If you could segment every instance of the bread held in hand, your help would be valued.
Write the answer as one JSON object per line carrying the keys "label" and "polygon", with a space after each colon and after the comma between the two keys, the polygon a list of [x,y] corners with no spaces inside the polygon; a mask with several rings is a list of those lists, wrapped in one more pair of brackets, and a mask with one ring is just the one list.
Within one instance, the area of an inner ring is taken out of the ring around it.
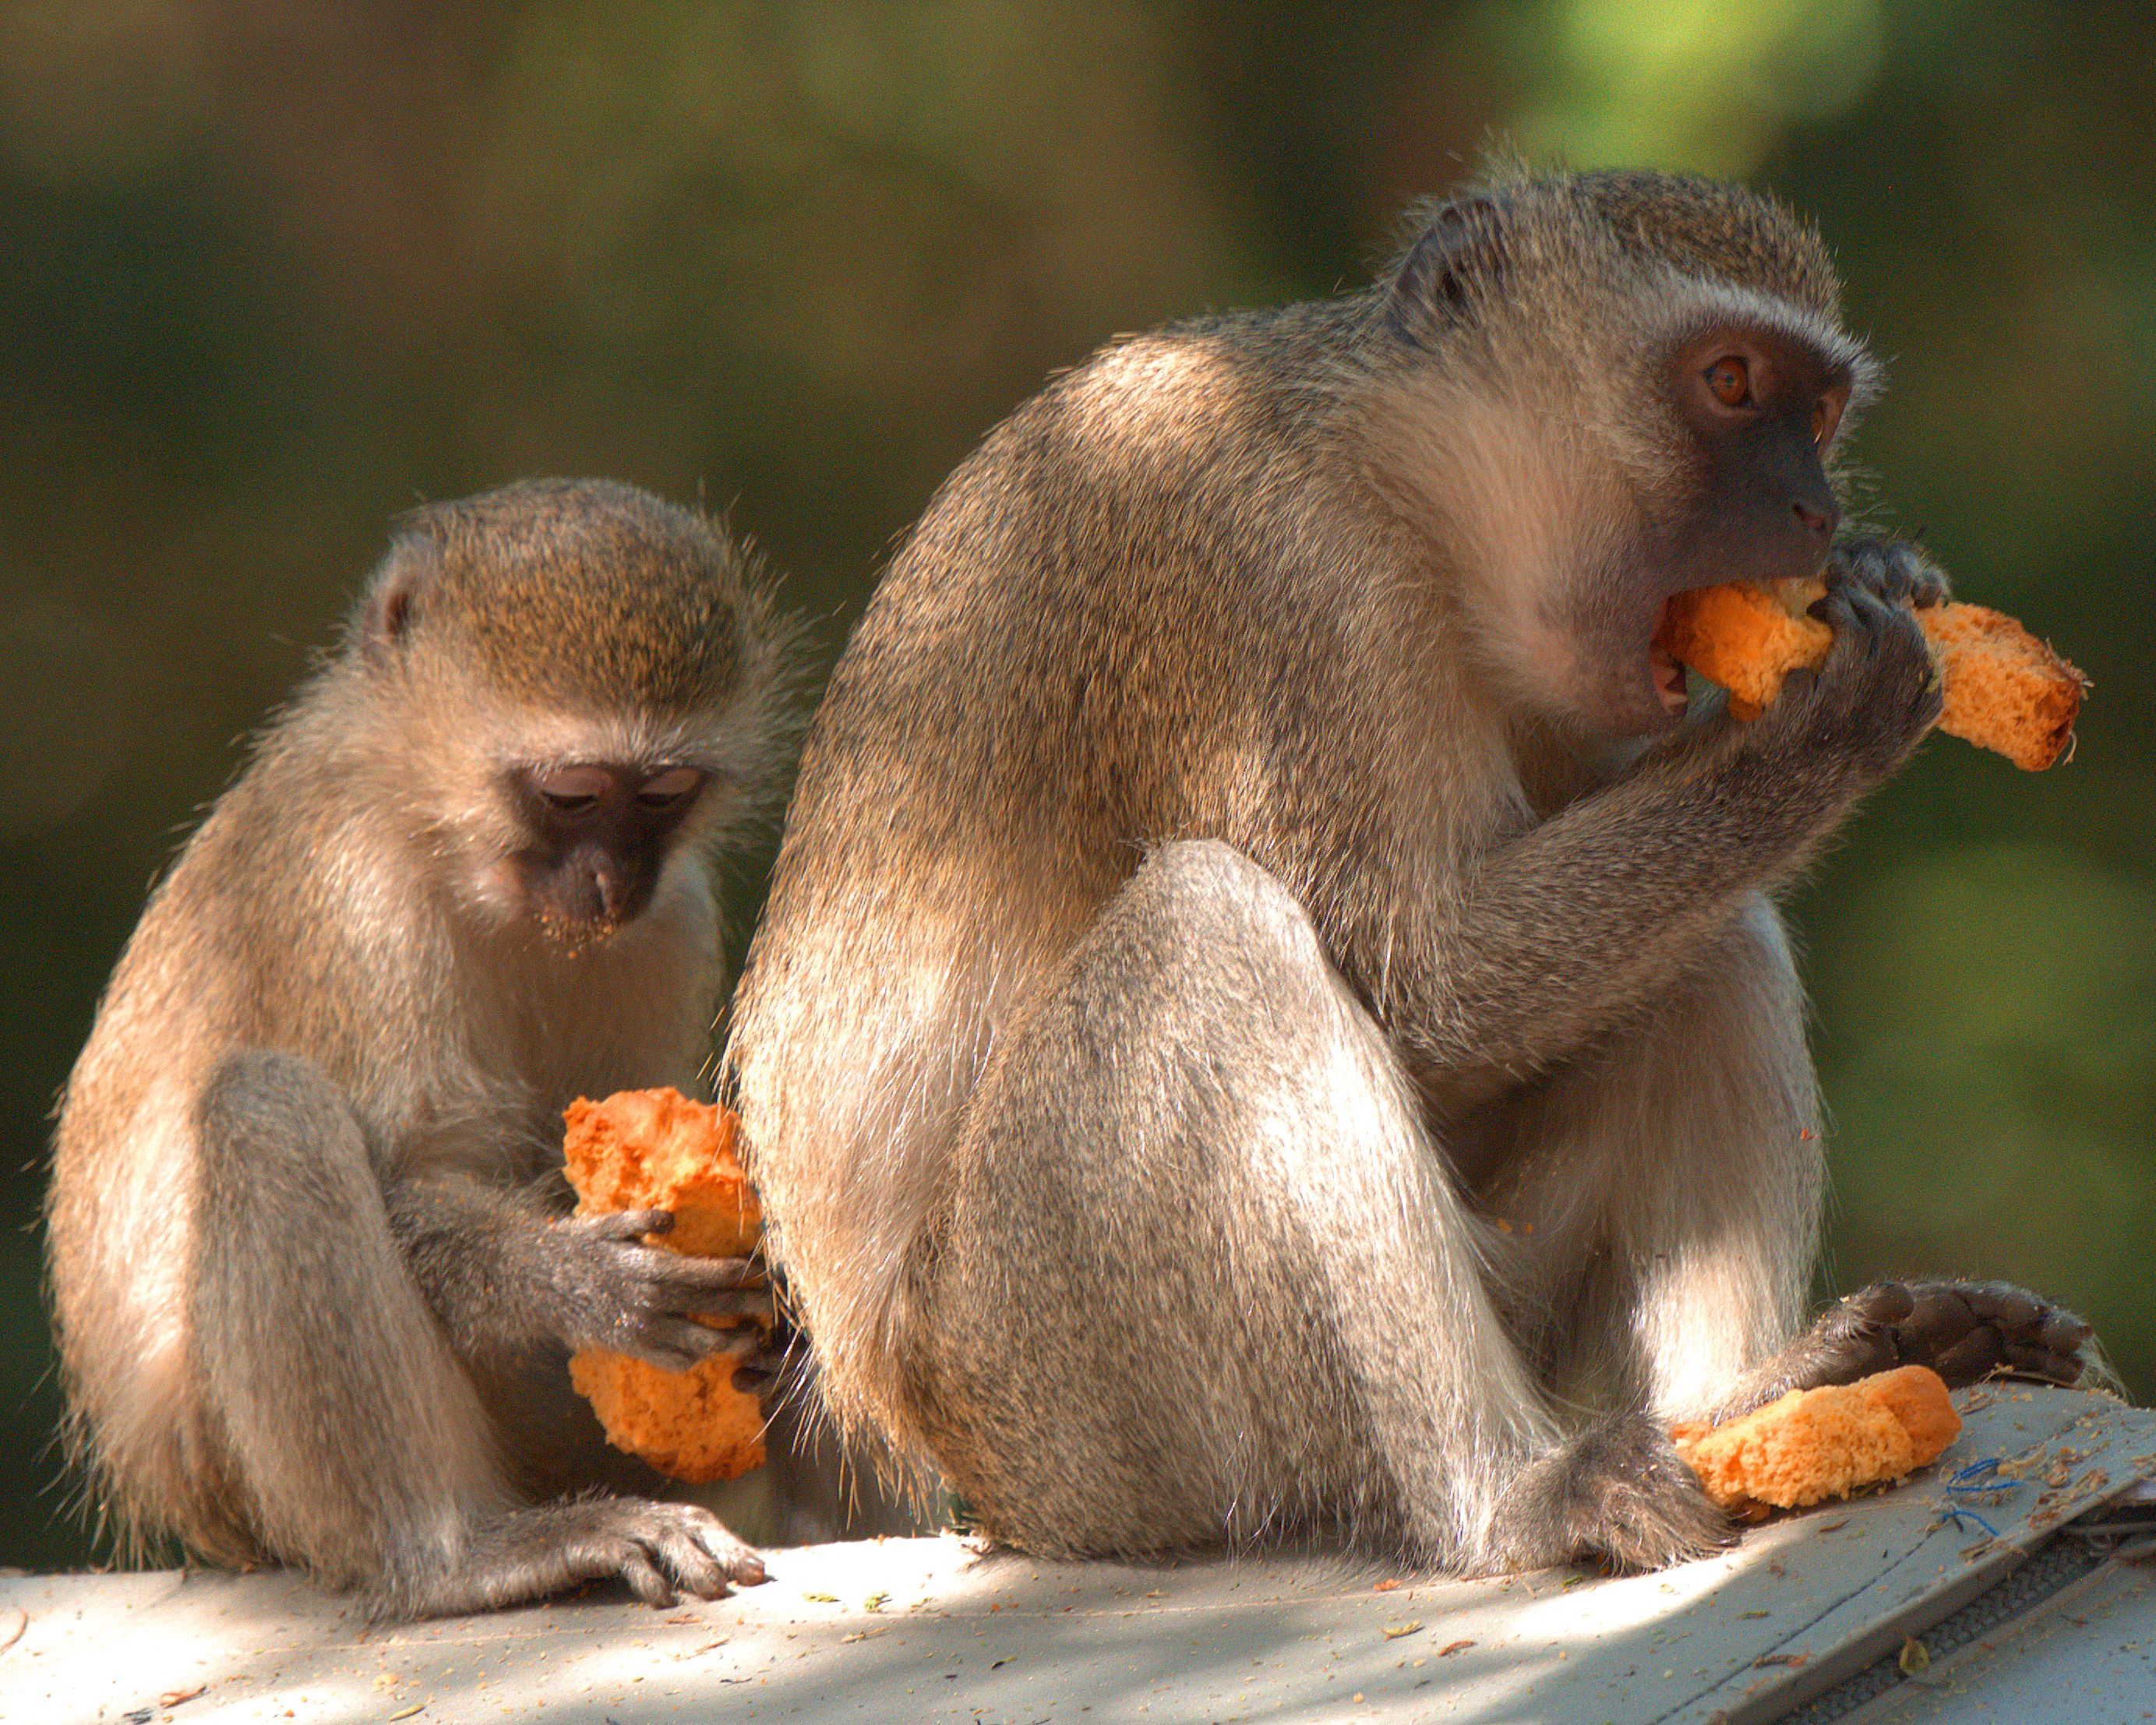
{"label": "bread held in hand", "polygon": [[[670,1210],[675,1220],[670,1233],[644,1236],[647,1245],[700,1256],[744,1257],[753,1252],[761,1236],[761,1207],[734,1151],[738,1120],[727,1110],[693,1101],[671,1089],[620,1092],[597,1102],[579,1099],[566,1111],[565,1165],[584,1215],[646,1208]],[[716,1354],[685,1372],[674,1372],[607,1350],[586,1348],[571,1358],[571,1383],[593,1405],[612,1443],[675,1479],[700,1483],[736,1477],[764,1461],[763,1417],[758,1399],[732,1387],[738,1356]]]}
{"label": "bread held in hand", "polygon": [[[1939,729],[2005,756],[2025,770],[2040,770],[2056,762],[2070,745],[2087,680],[2077,669],[2005,614],[1979,606],[1950,602],[1915,611],[1943,675],[1944,704]],[[1739,583],[1681,593],[1670,600],[1655,642],[1665,653],[1728,691],[1732,713],[1748,721],[1773,702],[1789,672],[1821,663],[1832,641],[1832,631],[1807,611],[1826,591],[1821,581]]]}

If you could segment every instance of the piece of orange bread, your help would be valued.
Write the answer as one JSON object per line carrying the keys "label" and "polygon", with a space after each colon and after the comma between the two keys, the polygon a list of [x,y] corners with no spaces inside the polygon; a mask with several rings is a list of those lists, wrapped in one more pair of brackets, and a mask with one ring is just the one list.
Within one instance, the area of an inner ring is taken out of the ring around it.
{"label": "piece of orange bread", "polygon": [[[649,1245],[701,1256],[747,1256],[760,1239],[762,1209],[734,1151],[738,1121],[730,1111],[661,1090],[620,1092],[598,1102],[578,1099],[566,1110],[565,1163],[583,1214],[651,1207],[672,1211],[675,1224],[670,1233],[644,1236]],[[732,1355],[716,1355],[680,1373],[606,1350],[578,1351],[570,1362],[572,1384],[592,1404],[613,1444],[677,1480],[700,1482],[736,1477],[764,1461],[763,1419],[757,1397],[734,1389],[732,1379],[739,1361]]]}
{"label": "piece of orange bread", "polygon": [[1790,1392],[1777,1400],[1717,1427],[1688,1423],[1672,1433],[1680,1454],[1701,1479],[1709,1496],[1726,1509],[1743,1515],[1761,1506],[1790,1509],[1850,1495],[1861,1486],[1898,1479],[1937,1459],[1960,1433],[1961,1421],[1938,1373],[1913,1364],[1873,1375],[1852,1384]]}
{"label": "piece of orange bread", "polygon": [[[2010,617],[1984,607],[1951,602],[1915,612],[1941,670],[1944,703],[1939,729],[2006,757],[2025,770],[2040,770],[2053,763],[2069,746],[2087,680],[2080,671]],[[1789,670],[1820,663],[1831,643],[1831,630],[1806,613],[1825,589],[1816,581],[1727,584],[1676,595],[1669,603],[1656,644],[1672,657],[1729,691],[1731,712],[1748,721],[1772,702]]]}

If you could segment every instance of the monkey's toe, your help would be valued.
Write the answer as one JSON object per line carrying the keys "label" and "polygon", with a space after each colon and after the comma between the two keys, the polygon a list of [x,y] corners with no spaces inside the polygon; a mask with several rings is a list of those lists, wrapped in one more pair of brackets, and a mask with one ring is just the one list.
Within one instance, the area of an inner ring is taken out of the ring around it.
{"label": "monkey's toe", "polygon": [[696,1506],[612,1499],[593,1507],[601,1510],[600,1525],[593,1530],[591,1554],[597,1574],[617,1574],[644,1602],[660,1608],[674,1604],[680,1591],[706,1600],[722,1597],[732,1584],[753,1585],[767,1579],[761,1558],[708,1512]]}

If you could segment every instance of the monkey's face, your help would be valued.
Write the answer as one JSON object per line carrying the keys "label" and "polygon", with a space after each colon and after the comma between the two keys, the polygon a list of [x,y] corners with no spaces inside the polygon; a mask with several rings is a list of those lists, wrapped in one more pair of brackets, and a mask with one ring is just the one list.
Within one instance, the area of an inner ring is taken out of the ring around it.
{"label": "monkey's face", "polygon": [[1684,668],[1652,644],[1669,598],[1682,591],[1727,582],[1809,578],[1823,567],[1841,511],[1825,461],[1853,393],[1851,369],[1796,336],[1780,331],[1724,324],[1681,338],[1661,362],[1656,385],[1666,398],[1671,431],[1656,483],[1635,489],[1638,513],[1631,545],[1607,545],[1578,576],[1565,623],[1567,704],[1595,731],[1640,737],[1674,726],[1686,711]]}
{"label": "monkey's face", "polygon": [[701,768],[680,764],[574,760],[508,768],[505,787],[519,836],[497,874],[511,901],[552,940],[574,949],[608,937],[639,916],[650,903],[665,865],[708,789],[710,775]]}

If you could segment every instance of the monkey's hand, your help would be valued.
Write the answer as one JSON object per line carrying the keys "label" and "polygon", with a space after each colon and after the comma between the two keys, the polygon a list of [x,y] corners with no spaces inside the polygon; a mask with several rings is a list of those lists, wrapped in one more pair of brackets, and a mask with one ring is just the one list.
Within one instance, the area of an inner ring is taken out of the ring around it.
{"label": "monkey's hand", "polygon": [[547,1265],[556,1333],[571,1347],[598,1347],[631,1356],[669,1370],[684,1370],[716,1353],[748,1353],[763,1339],[757,1324],[717,1328],[696,1322],[696,1316],[771,1321],[774,1304],[761,1266],[746,1258],[697,1258],[644,1245],[640,1236],[670,1230],[674,1217],[665,1210],[641,1209],[562,1219],[548,1224]]}
{"label": "monkey's hand", "polygon": [[1750,729],[1747,742],[1772,764],[1781,797],[1810,786],[1834,814],[1884,781],[1904,762],[1940,716],[1943,688],[1923,634],[1909,611],[1882,598],[1875,583],[1915,578],[1907,566],[1884,556],[1829,575],[1828,592],[1810,610],[1834,630],[1834,643],[1817,671],[1792,671],[1779,698]]}
{"label": "monkey's hand", "polygon": [[761,1339],[742,1359],[732,1377],[734,1389],[757,1397],[767,1420],[785,1392],[789,1369],[798,1353],[805,1350],[805,1342],[781,1302],[768,1328],[759,1332]]}
{"label": "monkey's hand", "polygon": [[1826,575],[1829,589],[1843,583],[1861,588],[1888,603],[1927,608],[1945,603],[1951,596],[1947,576],[1919,550],[1907,542],[1867,536],[1856,536],[1836,543],[1830,553]]}

